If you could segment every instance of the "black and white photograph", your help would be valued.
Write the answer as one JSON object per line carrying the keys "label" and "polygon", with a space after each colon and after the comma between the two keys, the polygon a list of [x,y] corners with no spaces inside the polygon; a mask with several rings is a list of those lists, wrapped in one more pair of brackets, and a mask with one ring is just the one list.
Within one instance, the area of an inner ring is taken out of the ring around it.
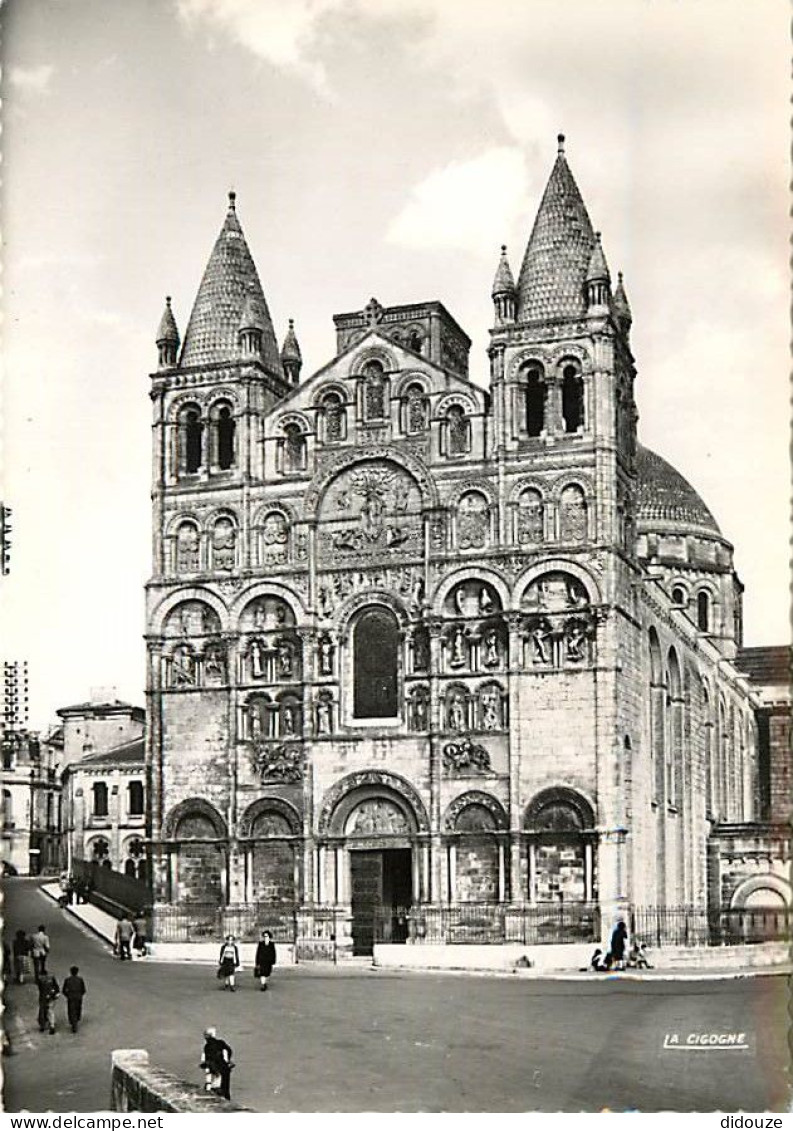
{"label": "black and white photograph", "polygon": [[3,1111],[132,1114],[146,1128],[159,1113],[195,1113],[226,1121],[245,1113],[782,1113],[790,1111],[791,747],[789,568],[789,6],[778,0],[6,0],[2,5],[2,366],[0,494],[2,717]]}

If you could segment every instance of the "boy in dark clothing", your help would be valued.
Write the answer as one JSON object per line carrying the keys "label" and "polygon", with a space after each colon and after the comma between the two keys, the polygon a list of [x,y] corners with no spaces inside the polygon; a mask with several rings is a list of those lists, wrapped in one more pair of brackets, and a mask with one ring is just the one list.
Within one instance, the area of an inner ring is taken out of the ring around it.
{"label": "boy in dark clothing", "polygon": [[205,1069],[207,1076],[206,1089],[230,1101],[230,1081],[233,1064],[232,1059],[233,1051],[227,1042],[217,1036],[216,1028],[207,1028],[204,1033],[205,1041],[201,1066]]}
{"label": "boy in dark clothing", "polygon": [[79,970],[78,966],[71,966],[70,975],[64,980],[62,992],[67,1000],[67,1016],[73,1033],[77,1033],[77,1027],[81,1019],[83,998],[86,992],[86,987],[83,979],[79,975]]}
{"label": "boy in dark clothing", "polygon": [[38,985],[39,1000],[38,1021],[39,1029],[43,1032],[48,1029],[50,1034],[55,1034],[55,1026],[54,1005],[59,996],[60,992],[57,981],[53,975],[45,973],[39,978]]}

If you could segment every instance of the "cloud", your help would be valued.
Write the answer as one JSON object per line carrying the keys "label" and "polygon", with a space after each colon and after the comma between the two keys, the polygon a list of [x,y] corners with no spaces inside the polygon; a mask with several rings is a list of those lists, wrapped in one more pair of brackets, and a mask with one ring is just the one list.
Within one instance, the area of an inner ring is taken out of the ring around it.
{"label": "cloud", "polygon": [[412,189],[408,201],[389,227],[386,238],[393,243],[416,248],[459,248],[494,257],[506,231],[512,227],[527,199],[528,175],[523,153],[516,147],[496,147],[466,161],[456,161],[432,172]]}
{"label": "cloud", "polygon": [[23,92],[35,94],[45,94],[49,92],[50,81],[54,72],[54,66],[50,64],[41,64],[33,67],[10,66],[8,72],[8,80],[10,85]]}
{"label": "cloud", "polygon": [[345,6],[346,0],[281,0],[177,0],[177,14],[188,25],[201,24],[209,30],[218,30],[260,58],[279,68],[296,72],[318,90],[326,88],[326,71],[316,52],[317,23],[328,12]]}

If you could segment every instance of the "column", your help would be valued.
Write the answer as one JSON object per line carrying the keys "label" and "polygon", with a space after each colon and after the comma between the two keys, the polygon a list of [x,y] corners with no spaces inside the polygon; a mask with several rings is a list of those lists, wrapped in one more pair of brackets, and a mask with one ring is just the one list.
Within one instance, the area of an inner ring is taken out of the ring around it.
{"label": "column", "polygon": [[499,903],[505,902],[505,850],[503,842],[499,840],[497,848],[498,848],[498,899]]}
{"label": "column", "polygon": [[317,846],[317,856],[318,870],[316,890],[316,900],[319,904],[323,904],[327,902],[327,897],[326,893],[327,885],[325,873],[327,854],[326,846],[322,844]]}
{"label": "column", "polygon": [[519,681],[522,668],[522,651],[523,643],[520,631],[520,614],[513,612],[506,614],[508,630],[507,692],[509,715],[508,743],[509,789],[510,896],[510,902],[519,903],[524,901],[521,880],[521,817],[520,794],[520,739],[521,723],[519,703]]}
{"label": "column", "polygon": [[447,854],[448,874],[449,895],[448,902],[451,904],[455,902],[457,897],[456,879],[457,861],[457,848],[456,841],[452,840],[448,844]]}
{"label": "column", "polygon": [[530,903],[536,903],[536,881],[537,873],[536,850],[536,839],[530,838],[528,845],[528,874],[527,883],[528,889],[527,896]]}
{"label": "column", "polygon": [[591,902],[593,899],[593,850],[592,841],[586,840],[584,847],[585,885],[584,897],[586,902]]}
{"label": "column", "polygon": [[439,683],[438,675],[441,664],[441,638],[442,621],[433,618],[428,625],[430,645],[429,688],[430,697],[429,712],[430,772],[430,883],[428,895],[430,902],[439,902],[442,888],[443,849],[441,838],[441,800],[442,770],[440,727]]}

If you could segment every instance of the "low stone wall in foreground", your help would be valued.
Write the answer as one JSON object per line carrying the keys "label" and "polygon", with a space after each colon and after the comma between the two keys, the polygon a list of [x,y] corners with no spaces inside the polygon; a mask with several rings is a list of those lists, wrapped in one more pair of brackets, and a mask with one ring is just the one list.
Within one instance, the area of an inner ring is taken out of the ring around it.
{"label": "low stone wall in foreground", "polygon": [[148,1051],[140,1049],[119,1049],[112,1052],[111,1110],[127,1112],[171,1112],[211,1114],[241,1112],[252,1110],[206,1093],[202,1088],[179,1079],[171,1074],[150,1065]]}

